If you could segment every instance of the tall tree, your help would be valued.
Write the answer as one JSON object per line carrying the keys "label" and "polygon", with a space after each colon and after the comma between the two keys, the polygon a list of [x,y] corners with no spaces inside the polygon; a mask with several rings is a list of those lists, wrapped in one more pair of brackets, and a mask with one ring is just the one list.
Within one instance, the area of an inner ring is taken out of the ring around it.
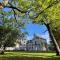
{"label": "tall tree", "polygon": [[[60,20],[60,12],[59,14],[60,10],[60,0],[17,0],[19,1],[15,0],[6,0],[9,2],[5,4],[4,3],[0,3],[0,8],[3,9],[1,8],[6,8],[6,7],[11,9],[13,11],[12,15],[13,13],[16,21],[17,22],[16,18],[21,16],[28,15],[28,17],[32,18],[34,22],[41,22],[39,21],[43,20],[43,22],[47,28],[49,32],[49,34],[56,48],[57,55],[60,55],[59,47],[56,41],[52,32],[52,30],[56,30],[56,29],[60,30],[60,22],[59,24]],[[46,17],[46,18],[44,17],[45,15]],[[50,23],[47,22],[48,20],[49,22]],[[5,0],[3,1],[6,2]],[[22,13],[23,13],[23,14],[22,15]],[[10,15],[11,15],[11,14],[10,13]],[[47,15],[48,16],[46,16],[46,15]],[[20,18],[19,17],[19,19],[20,19]]]}

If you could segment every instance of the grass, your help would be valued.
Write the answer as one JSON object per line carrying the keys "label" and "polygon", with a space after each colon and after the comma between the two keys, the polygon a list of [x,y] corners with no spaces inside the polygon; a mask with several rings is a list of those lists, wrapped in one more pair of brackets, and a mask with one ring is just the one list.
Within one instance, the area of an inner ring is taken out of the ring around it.
{"label": "grass", "polygon": [[53,53],[49,52],[51,53],[47,52],[49,53],[43,52],[37,52],[39,53],[35,52],[27,52],[21,51],[19,52],[15,51],[17,52],[13,51],[15,52],[5,52],[5,54],[4,55],[0,55],[0,60],[60,60],[60,56],[56,56],[56,53]]}

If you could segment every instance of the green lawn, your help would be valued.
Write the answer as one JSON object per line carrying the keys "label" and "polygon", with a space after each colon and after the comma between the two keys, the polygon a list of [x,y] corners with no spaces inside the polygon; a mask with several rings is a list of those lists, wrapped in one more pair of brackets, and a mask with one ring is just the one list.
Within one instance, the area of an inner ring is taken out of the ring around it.
{"label": "green lawn", "polygon": [[56,53],[49,53],[43,52],[45,53],[41,52],[43,53],[40,52],[36,53],[38,52],[33,53],[35,52],[24,52],[20,51],[22,52],[5,52],[5,54],[4,55],[0,55],[0,60],[60,60],[60,56],[56,56]]}

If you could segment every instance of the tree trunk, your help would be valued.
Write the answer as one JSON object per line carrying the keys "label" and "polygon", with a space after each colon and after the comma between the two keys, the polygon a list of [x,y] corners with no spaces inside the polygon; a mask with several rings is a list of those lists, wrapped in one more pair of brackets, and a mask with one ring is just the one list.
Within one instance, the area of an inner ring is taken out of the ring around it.
{"label": "tree trunk", "polygon": [[50,24],[45,24],[46,28],[47,27],[49,34],[50,37],[54,45],[56,51],[56,55],[59,56],[60,54],[60,49],[58,44],[55,38],[49,25]]}
{"label": "tree trunk", "polygon": [[1,47],[0,54],[4,54],[4,49],[3,44]]}

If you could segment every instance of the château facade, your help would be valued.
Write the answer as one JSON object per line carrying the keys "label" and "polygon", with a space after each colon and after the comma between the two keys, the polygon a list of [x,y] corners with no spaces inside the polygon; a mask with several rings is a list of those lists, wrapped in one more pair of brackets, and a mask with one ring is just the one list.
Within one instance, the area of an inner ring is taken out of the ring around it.
{"label": "ch\u00e2teau facade", "polygon": [[[47,49],[47,44],[46,39],[44,39],[40,37],[35,35],[33,39],[32,40],[28,40],[25,38],[20,39],[19,41],[19,45],[17,44],[16,43],[16,48],[17,50],[21,50],[34,51],[46,51]],[[18,45],[18,46],[17,47],[17,45]]]}
{"label": "ch\u00e2teau facade", "polygon": [[35,35],[33,39],[28,41],[27,44],[27,50],[31,51],[31,50],[35,51],[33,50],[38,51],[46,51],[47,49],[47,44],[46,39],[41,38],[41,37],[36,36]]}

